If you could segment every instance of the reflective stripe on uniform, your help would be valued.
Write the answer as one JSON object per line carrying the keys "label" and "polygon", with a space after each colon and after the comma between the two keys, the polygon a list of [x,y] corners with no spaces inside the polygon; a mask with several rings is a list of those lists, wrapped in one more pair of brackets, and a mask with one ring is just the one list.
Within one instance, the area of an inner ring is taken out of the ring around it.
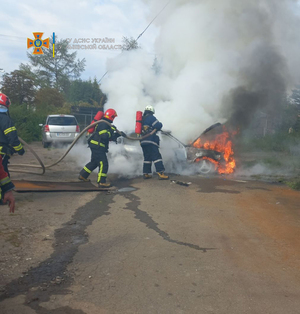
{"label": "reflective stripe on uniform", "polygon": [[106,146],[102,143],[100,143],[94,140],[91,140],[90,143],[93,144],[98,145],[102,147],[104,147]]}
{"label": "reflective stripe on uniform", "polygon": [[160,121],[156,120],[155,120],[152,125],[153,126]]}
{"label": "reflective stripe on uniform", "polygon": [[[10,155],[4,152],[2,152],[3,146],[0,146],[0,155],[4,156],[8,155],[9,157]],[[3,156],[3,158],[4,158],[4,157]]]}
{"label": "reflective stripe on uniform", "polygon": [[100,161],[99,171],[98,176],[98,182],[100,182],[102,176],[103,177],[107,177],[107,174],[103,174],[102,171],[103,173],[103,163],[104,162]]}
{"label": "reflective stripe on uniform", "polygon": [[5,177],[4,179],[0,180],[0,185],[2,186],[12,181],[10,179],[9,177]]}
{"label": "reflective stripe on uniform", "polygon": [[155,160],[154,163],[161,162],[162,162],[162,159],[157,159],[159,160]]}
{"label": "reflective stripe on uniform", "polygon": [[144,161],[144,164],[151,164],[153,162],[149,161]]}
{"label": "reflective stripe on uniform", "polygon": [[3,131],[4,134],[6,135],[11,132],[14,131],[16,131],[16,129],[13,125],[13,127],[11,127]]}
{"label": "reflective stripe on uniform", "polygon": [[90,170],[86,167],[82,168],[88,173],[91,174],[93,172]]}
{"label": "reflective stripe on uniform", "polygon": [[17,151],[21,150],[23,148],[22,144],[17,145],[19,146],[13,146],[14,150]]}
{"label": "reflective stripe on uniform", "polygon": [[107,133],[109,134],[109,137],[111,137],[111,133],[107,130],[103,130],[99,132],[98,131],[99,135]]}

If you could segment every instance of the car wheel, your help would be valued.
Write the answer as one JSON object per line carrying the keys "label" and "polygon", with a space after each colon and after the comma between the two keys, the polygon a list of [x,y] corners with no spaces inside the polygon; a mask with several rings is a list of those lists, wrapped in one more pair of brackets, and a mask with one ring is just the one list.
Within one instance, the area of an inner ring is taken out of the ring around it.
{"label": "car wheel", "polygon": [[42,144],[44,148],[48,148],[50,144],[51,143],[43,142],[42,143]]}
{"label": "car wheel", "polygon": [[206,159],[199,159],[195,162],[197,162],[198,169],[201,174],[207,174],[215,172],[216,168],[215,164],[210,161]]}

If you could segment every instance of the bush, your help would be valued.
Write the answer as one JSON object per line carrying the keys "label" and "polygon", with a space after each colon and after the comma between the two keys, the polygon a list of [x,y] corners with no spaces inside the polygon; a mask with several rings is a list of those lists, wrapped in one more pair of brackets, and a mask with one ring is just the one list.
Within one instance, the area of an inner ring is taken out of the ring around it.
{"label": "bush", "polygon": [[239,138],[237,145],[241,150],[246,152],[249,151],[275,152],[280,152],[291,153],[293,154],[295,147],[299,147],[300,143],[300,133],[294,133],[290,134],[286,132],[276,133],[271,135],[267,135],[264,137],[250,137],[244,138],[246,137]]}
{"label": "bush", "polygon": [[27,142],[36,141],[40,141],[42,138],[41,128],[38,124],[44,123],[46,118],[47,114],[34,112],[33,110],[27,109],[25,105],[17,106],[12,105],[10,108],[10,115],[16,126],[18,134],[23,140]]}
{"label": "bush", "polygon": [[292,181],[286,182],[287,185],[291,188],[295,190],[300,190],[300,178],[296,179],[295,179]]}

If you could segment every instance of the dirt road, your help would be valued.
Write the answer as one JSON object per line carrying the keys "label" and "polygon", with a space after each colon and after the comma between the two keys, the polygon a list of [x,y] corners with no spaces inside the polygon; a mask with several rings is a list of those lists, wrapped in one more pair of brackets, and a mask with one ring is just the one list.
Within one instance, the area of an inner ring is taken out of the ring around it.
{"label": "dirt road", "polygon": [[[233,177],[205,177],[195,176],[185,177],[173,176],[178,180],[192,183],[188,187],[155,178],[144,182],[140,177],[129,180],[110,175],[111,179],[118,189],[115,193],[98,192],[78,193],[37,193],[15,194],[18,205],[15,215],[9,214],[8,209],[1,205],[0,230],[1,255],[0,260],[0,312],[4,314],[49,314],[59,314],[166,313],[265,314],[295,314],[300,312],[300,193],[280,185],[261,182],[240,180]],[[58,166],[48,171],[44,180],[76,181],[78,166],[71,157]],[[61,150],[43,150],[37,147],[50,163],[60,156]],[[11,178],[41,180],[41,176],[13,173]],[[29,156],[24,155],[23,164],[30,160]],[[11,162],[21,162],[20,158]]]}

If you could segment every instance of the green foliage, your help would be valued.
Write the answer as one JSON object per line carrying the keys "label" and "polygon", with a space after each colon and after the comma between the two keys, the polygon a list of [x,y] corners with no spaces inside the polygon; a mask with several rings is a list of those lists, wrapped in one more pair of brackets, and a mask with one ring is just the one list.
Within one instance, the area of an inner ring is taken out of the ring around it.
{"label": "green foliage", "polygon": [[300,190],[300,177],[287,182],[286,183],[289,187],[295,190]]}
{"label": "green foliage", "polygon": [[51,110],[51,113],[50,110],[48,114],[71,114],[71,108],[73,105],[74,104],[65,102],[62,107],[57,109],[57,108]]}
{"label": "green foliage", "polygon": [[38,109],[40,108],[44,108],[44,110],[48,107],[52,106],[57,108],[61,108],[63,105],[65,101],[65,99],[62,93],[60,93],[57,89],[48,87],[44,87],[46,88],[42,88],[36,93],[35,104]]}
{"label": "green foliage", "polygon": [[42,113],[35,112],[23,105],[19,106],[10,105],[10,115],[13,120],[15,124],[17,129],[18,135],[20,137],[27,142],[36,141],[41,140],[41,128],[39,125],[40,123],[44,123],[47,115]]}
{"label": "green foliage", "polygon": [[35,96],[36,88],[36,76],[32,73],[29,65],[20,64],[19,70],[11,71],[13,72],[3,75],[3,79],[1,83],[2,87],[1,91],[10,98],[11,102],[19,105],[24,104],[32,104]]}
{"label": "green foliage", "polygon": [[292,94],[289,99],[290,103],[295,104],[300,110],[300,85],[297,85],[295,89],[293,91],[292,89]]}
{"label": "green foliage", "polygon": [[77,105],[80,105],[80,103],[87,103],[89,107],[90,106],[99,106],[101,105],[101,101],[104,95],[100,89],[96,79],[93,80],[95,81],[88,80],[90,81],[75,80],[71,82],[69,90],[67,96],[68,101],[73,103]]}
{"label": "green foliage", "polygon": [[66,93],[70,85],[70,80],[79,78],[85,67],[85,59],[80,60],[76,60],[77,52],[69,53],[68,50],[68,40],[56,40],[55,49],[55,56],[53,59],[53,37],[50,41],[49,49],[45,49],[43,55],[34,55],[30,53],[26,53],[30,61],[30,62],[35,69],[34,71],[39,79],[40,87],[52,87],[57,89]]}
{"label": "green foliage", "polygon": [[237,149],[245,152],[250,151],[280,152],[293,153],[293,147],[300,145],[300,133],[294,133],[290,134],[287,132],[278,132],[278,133],[267,135],[264,137],[240,137],[237,143]]}
{"label": "green foliage", "polygon": [[297,121],[298,110],[296,105],[289,105],[283,110],[282,115],[282,121],[280,129],[281,131],[288,130],[289,130],[290,127],[294,128]]}

